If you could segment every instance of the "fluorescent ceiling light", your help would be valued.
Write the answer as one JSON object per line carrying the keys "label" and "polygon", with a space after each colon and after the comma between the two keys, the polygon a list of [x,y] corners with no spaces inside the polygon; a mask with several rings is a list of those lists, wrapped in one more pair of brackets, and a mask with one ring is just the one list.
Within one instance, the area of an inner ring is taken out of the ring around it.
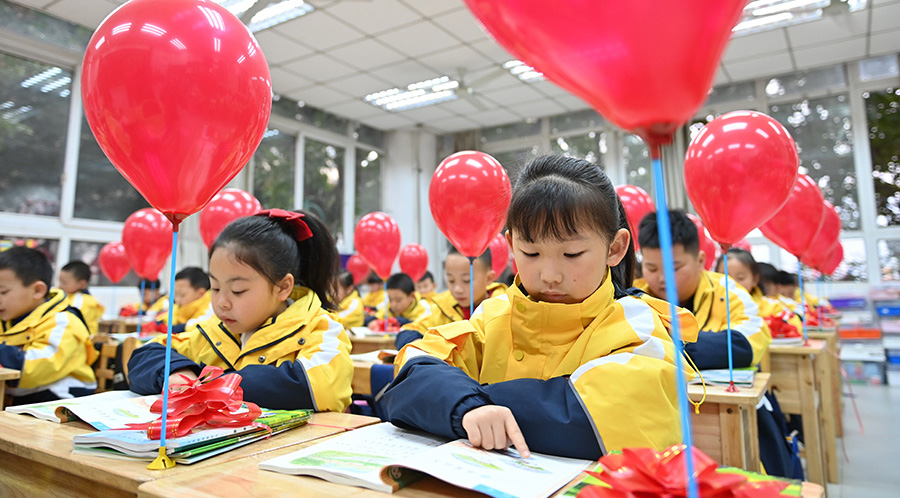
{"label": "fluorescent ceiling light", "polygon": [[20,85],[23,88],[28,88],[42,82],[55,76],[61,73],[62,69],[58,67],[53,67],[30,77],[21,82]]}
{"label": "fluorescent ceiling light", "polygon": [[744,7],[742,19],[733,30],[734,36],[739,36],[788,26],[820,19],[827,15],[839,14],[843,12],[855,12],[866,7],[868,0],[753,0]]}
{"label": "fluorescent ceiling light", "polygon": [[527,66],[524,62],[517,60],[510,60],[503,64],[503,68],[508,70],[512,75],[517,77],[523,81],[542,81],[544,78],[543,73],[536,71],[532,66]]}
{"label": "fluorescent ceiling light", "polygon": [[459,86],[459,82],[447,76],[435,78],[410,84],[404,90],[393,88],[366,95],[363,100],[373,105],[389,111],[400,111],[457,99],[456,90]]}
{"label": "fluorescent ceiling light", "polygon": [[223,7],[237,17],[239,17],[256,4],[258,0],[214,0],[215,2]]}
{"label": "fluorescent ceiling light", "polygon": [[[254,14],[247,24],[248,28],[251,32],[257,32],[307,14],[313,11],[314,7],[301,0],[292,0],[270,1],[263,0],[266,6]],[[257,4],[259,0],[213,0],[239,18]]]}

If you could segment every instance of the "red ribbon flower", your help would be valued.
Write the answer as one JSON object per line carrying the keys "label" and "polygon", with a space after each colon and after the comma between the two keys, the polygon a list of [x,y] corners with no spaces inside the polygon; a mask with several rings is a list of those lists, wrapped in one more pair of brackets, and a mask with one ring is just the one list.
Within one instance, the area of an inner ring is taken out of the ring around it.
{"label": "red ribbon flower", "polygon": [[293,229],[295,238],[298,242],[306,240],[313,237],[313,233],[305,221],[303,220],[304,214],[276,208],[261,211],[254,216],[268,216],[269,218],[283,220]]}
{"label": "red ribbon flower", "polygon": [[[603,472],[587,472],[609,487],[594,485],[583,488],[578,494],[578,498],[647,498],[651,497],[678,498],[687,496],[686,454],[684,445],[675,445],[662,452],[647,448],[626,448],[619,454],[612,454],[602,457],[599,462],[603,468]],[[749,482],[746,475],[717,471],[717,464],[700,450],[693,448],[695,478],[700,496],[707,498],[759,498],[777,495],[790,483],[778,480],[772,481]]]}
{"label": "red ribbon flower", "polygon": [[[256,404],[243,401],[243,392],[240,386],[241,376],[235,373],[225,374],[221,367],[205,366],[198,379],[192,380],[182,376],[186,383],[170,388],[166,434],[167,438],[186,436],[195,428],[202,426],[208,428],[239,427],[252,424],[261,414],[261,410]],[[161,436],[162,416],[156,420],[143,424],[130,424],[129,429],[147,430],[149,439],[159,440]],[[161,414],[163,409],[163,401],[161,397],[151,407],[151,412]]]}
{"label": "red ribbon flower", "polygon": [[784,309],[780,314],[764,317],[773,338],[793,338],[802,337],[796,327],[788,322],[792,315],[792,313]]}

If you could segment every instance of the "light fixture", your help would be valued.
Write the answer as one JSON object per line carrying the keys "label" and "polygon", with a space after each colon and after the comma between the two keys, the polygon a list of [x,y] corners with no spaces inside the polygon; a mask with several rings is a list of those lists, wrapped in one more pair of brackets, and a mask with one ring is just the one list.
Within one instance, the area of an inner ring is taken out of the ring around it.
{"label": "light fixture", "polygon": [[750,2],[744,7],[742,19],[733,30],[734,36],[740,36],[788,26],[820,19],[827,15],[843,12],[855,12],[863,9],[867,6],[868,0],[755,0]]}
{"label": "light fixture", "polygon": [[225,8],[234,15],[238,17],[255,5],[258,0],[213,0],[218,4]]}
{"label": "light fixture", "polygon": [[389,111],[400,111],[457,99],[456,90],[459,86],[459,82],[446,76],[440,77],[409,84],[405,90],[393,88],[366,95],[363,100],[373,105]]}
{"label": "light fixture", "polygon": [[24,80],[20,85],[23,88],[28,88],[53,77],[61,73],[62,69],[58,67],[54,67],[32,76]]}
{"label": "light fixture", "polygon": [[540,81],[544,80],[543,73],[537,71],[532,67],[527,65],[523,62],[518,60],[511,60],[503,63],[503,68],[508,70],[513,75],[523,81]]}
{"label": "light fixture", "polygon": [[314,7],[306,3],[302,0],[283,0],[283,1],[271,4],[261,10],[253,16],[248,24],[248,29],[252,32],[256,32],[288,21],[307,14],[313,11]]}

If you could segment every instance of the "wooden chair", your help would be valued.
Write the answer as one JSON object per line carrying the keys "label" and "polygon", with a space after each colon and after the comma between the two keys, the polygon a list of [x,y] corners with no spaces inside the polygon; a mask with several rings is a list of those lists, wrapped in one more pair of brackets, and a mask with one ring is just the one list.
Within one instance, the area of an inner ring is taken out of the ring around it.
{"label": "wooden chair", "polygon": [[125,380],[128,381],[128,363],[133,352],[138,347],[139,343],[138,339],[134,337],[127,337],[121,346],[122,348],[121,360],[122,362],[122,370],[125,376]]}
{"label": "wooden chair", "polygon": [[118,344],[115,342],[106,342],[101,345],[100,356],[97,361],[94,369],[97,380],[97,388],[94,392],[99,393],[107,390],[107,381],[112,381],[114,374],[113,370],[110,366],[110,361],[115,361]]}

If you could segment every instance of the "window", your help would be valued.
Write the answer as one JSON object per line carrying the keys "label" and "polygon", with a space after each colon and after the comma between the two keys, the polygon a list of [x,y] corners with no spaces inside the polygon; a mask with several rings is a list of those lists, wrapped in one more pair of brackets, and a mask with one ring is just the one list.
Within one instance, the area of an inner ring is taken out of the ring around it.
{"label": "window", "polygon": [[251,160],[253,184],[253,192],[264,208],[294,209],[294,205],[295,137],[289,134],[283,133],[277,129],[268,129]]}
{"label": "window", "polygon": [[491,153],[491,156],[498,160],[507,171],[512,185],[515,186],[520,170],[539,154],[538,146],[534,146],[526,149],[519,149],[505,152]]}
{"label": "window", "polygon": [[135,286],[139,284],[139,280],[133,270],[129,271],[123,279],[118,283],[114,284],[105,277],[100,269],[98,260],[100,251],[105,244],[101,242],[80,241],[72,240],[70,247],[70,261],[83,261],[91,267],[92,275],[88,285],[93,286]]}
{"label": "window", "polygon": [[900,239],[880,239],[878,242],[879,264],[881,271],[881,281],[900,281]]}
{"label": "window", "polygon": [[356,158],[355,173],[356,182],[354,219],[358,219],[364,215],[381,209],[381,156],[376,150],[357,148],[355,154]]}
{"label": "window", "polygon": [[872,171],[875,193],[876,225],[882,227],[896,225],[900,225],[900,156],[900,89],[889,88],[883,91],[864,93],[872,162]]}
{"label": "window", "polygon": [[[835,271],[830,277],[826,276],[825,281],[868,282],[868,277],[864,238],[844,238],[840,240],[844,250],[844,256],[843,260]],[[783,249],[780,249],[781,263],[781,269],[796,274],[798,265],[797,258]],[[804,282],[813,281],[820,276],[819,272],[805,265],[803,269]]]}
{"label": "window", "polygon": [[0,53],[0,164],[4,168],[0,178],[0,211],[50,216],[58,216],[60,212],[67,120],[70,102],[72,72],[67,69],[15,57]]}
{"label": "window", "polygon": [[59,241],[55,239],[49,239],[0,235],[0,252],[15,246],[23,246],[35,249],[47,256],[54,268],[56,268],[56,256],[58,252]]}
{"label": "window", "polygon": [[597,128],[605,123],[604,118],[592,109],[588,109],[550,117],[550,133],[555,135],[569,130],[591,128]]}
{"label": "window", "polygon": [[606,132],[598,132],[592,131],[585,134],[565,137],[558,137],[551,140],[551,151],[555,154],[561,154],[570,157],[574,157],[581,158],[596,164],[605,170],[606,166],[604,156],[608,151],[608,146],[607,144],[608,136]]}
{"label": "window", "polygon": [[624,140],[622,158],[625,165],[626,180],[627,184],[633,185],[639,187],[652,194],[652,181],[651,162],[649,153],[649,149],[641,139],[635,135],[626,134]]}
{"label": "window", "polygon": [[541,132],[541,121],[532,119],[520,122],[513,123],[484,128],[481,131],[481,139],[482,143],[496,142],[500,141],[537,135]]}
{"label": "window", "polygon": [[343,180],[343,171],[345,156],[345,148],[307,138],[304,147],[304,190],[303,208],[319,216],[329,229],[339,245],[342,238]]}

